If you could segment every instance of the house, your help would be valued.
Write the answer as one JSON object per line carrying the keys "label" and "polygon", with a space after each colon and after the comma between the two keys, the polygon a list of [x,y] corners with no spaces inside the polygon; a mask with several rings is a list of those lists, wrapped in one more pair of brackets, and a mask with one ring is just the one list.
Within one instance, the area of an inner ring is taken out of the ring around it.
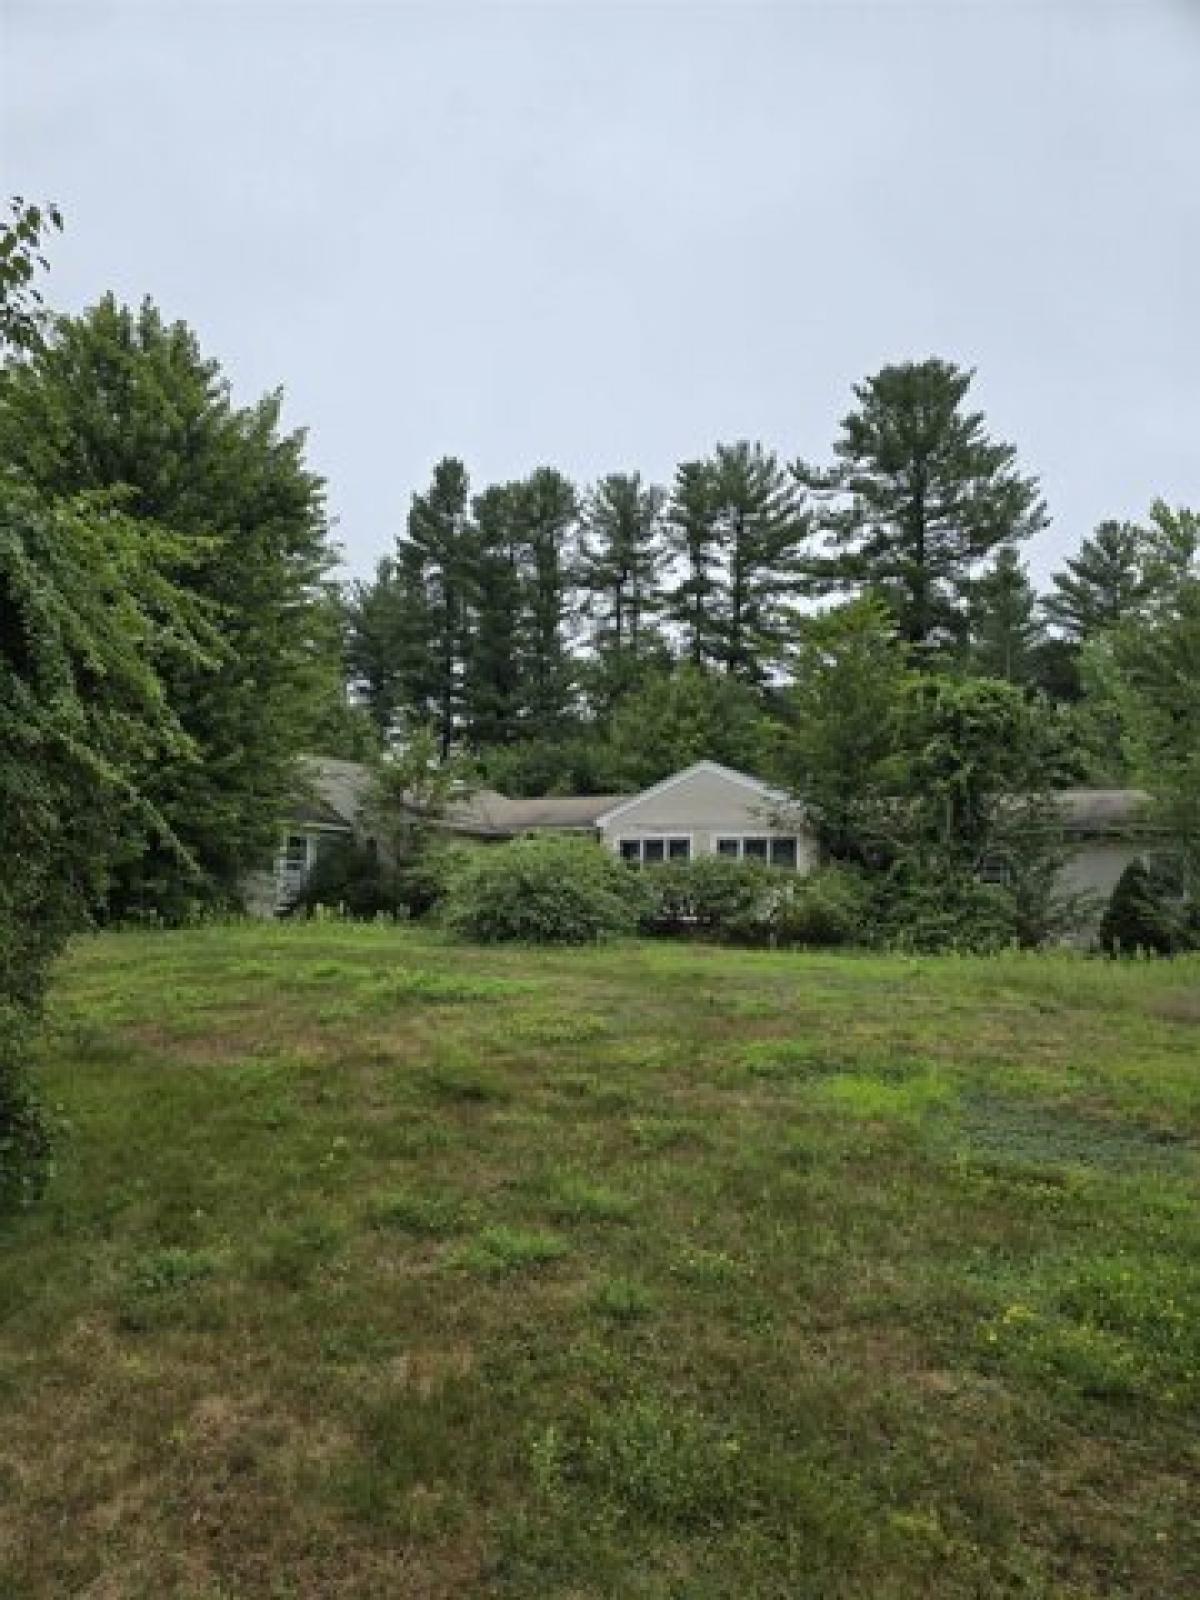
{"label": "house", "polygon": [[[514,799],[489,790],[473,791],[451,805],[439,824],[451,835],[482,841],[501,841],[536,832],[570,833],[594,838],[630,864],[644,865],[711,854],[763,861],[783,870],[809,872],[820,861],[817,840],[796,804],[785,793],[756,778],[710,761],[700,761],[634,795],[556,796]],[[320,758],[304,758],[305,783],[290,810],[274,871],[256,874],[247,888],[248,909],[269,916],[288,904],[304,882],[323,842],[359,833],[370,771],[358,763]],[[1139,790],[1063,790],[1058,799],[1070,856],[1062,872],[1064,890],[1107,898],[1128,864],[1157,840],[1147,821],[1149,797]]]}

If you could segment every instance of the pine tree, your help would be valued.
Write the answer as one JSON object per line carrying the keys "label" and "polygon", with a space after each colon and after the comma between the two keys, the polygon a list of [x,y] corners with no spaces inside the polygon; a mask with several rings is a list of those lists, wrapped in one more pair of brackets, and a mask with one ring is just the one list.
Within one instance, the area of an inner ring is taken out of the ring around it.
{"label": "pine tree", "polygon": [[795,484],[773,453],[756,443],[741,442],[731,445],[718,445],[708,467],[716,537],[723,556],[723,580],[716,628],[719,658],[726,671],[753,684],[763,681],[769,662],[779,655],[792,612],[788,601],[796,588],[799,550],[808,525],[798,506]]}
{"label": "pine tree", "polygon": [[1109,520],[1100,523],[1092,536],[1084,541],[1075,557],[1067,559],[1064,570],[1052,577],[1053,589],[1043,602],[1044,615],[1070,640],[1080,643],[1135,616],[1147,596],[1146,558],[1147,544],[1146,532],[1134,523]]}
{"label": "pine tree", "polygon": [[991,568],[970,587],[970,663],[977,673],[1019,684],[1031,684],[1039,677],[1040,651],[1046,635],[1038,614],[1038,599],[1023,563],[1011,547],[1001,547]]}
{"label": "pine tree", "polygon": [[698,667],[720,658],[720,626],[718,618],[721,548],[711,468],[706,461],[690,461],[678,466],[667,512],[667,540],[670,553],[683,572],[667,597],[667,615],[681,632],[684,657]]}
{"label": "pine tree", "polygon": [[662,638],[655,624],[663,605],[661,575],[664,562],[663,521],[664,491],[644,484],[639,473],[610,475],[600,480],[584,503],[579,579],[585,612],[590,622],[590,644],[592,652],[591,697],[604,716],[643,678],[649,662],[662,659]]}
{"label": "pine tree", "polygon": [[961,640],[966,630],[966,598],[974,571],[998,547],[1015,544],[1044,527],[1047,519],[1036,479],[1018,474],[1014,446],[994,441],[986,434],[983,415],[963,408],[974,375],[942,360],[887,366],[854,389],[858,407],[843,419],[833,467],[823,472],[798,462],[796,476],[813,496],[817,526],[829,537],[830,556],[811,565],[812,574],[830,588],[883,595],[891,606],[904,639],[915,646],[945,645]]}
{"label": "pine tree", "polygon": [[570,482],[557,470],[543,466],[516,487],[520,543],[525,567],[526,625],[520,662],[524,692],[524,730],[528,737],[545,738],[561,730],[572,705],[575,672],[568,646],[575,608],[575,538],[578,514],[576,491]]}
{"label": "pine tree", "polygon": [[465,677],[464,714],[469,741],[474,750],[508,744],[521,735],[523,681],[521,668],[525,620],[525,592],[521,540],[521,493],[517,485],[492,485],[474,499],[472,511],[473,555],[468,604],[469,624]]}
{"label": "pine tree", "polygon": [[395,576],[399,600],[395,610],[397,670],[402,703],[415,721],[433,723],[443,758],[448,754],[461,727],[463,708],[468,605],[471,582],[471,539],[467,515],[469,483],[465,467],[458,459],[446,457],[436,464],[428,491],[413,496],[405,536],[397,541]]}

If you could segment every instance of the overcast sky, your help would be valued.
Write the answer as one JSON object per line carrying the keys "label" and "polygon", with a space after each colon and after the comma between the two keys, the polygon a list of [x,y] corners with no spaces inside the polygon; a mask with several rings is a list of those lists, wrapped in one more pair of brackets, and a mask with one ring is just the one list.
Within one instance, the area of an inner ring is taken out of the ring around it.
{"label": "overcast sky", "polygon": [[937,354],[978,368],[977,402],[1043,483],[1055,522],[1030,555],[1041,576],[1102,517],[1142,515],[1153,497],[1200,505],[1200,0],[790,0],[786,3],[601,0],[413,4],[335,0],[158,0],[130,3],[0,0],[0,172],[5,190],[60,202],[68,231],[53,247],[52,304],[77,310],[110,289],[190,321],[245,398],[282,383],[290,422],[307,426],[351,569],[362,573],[384,552],[439,455],[462,455],[477,485],[551,463],[579,480],[634,467],[659,480],[719,439],[760,438],[786,456],[825,460],[854,382],[889,361]]}

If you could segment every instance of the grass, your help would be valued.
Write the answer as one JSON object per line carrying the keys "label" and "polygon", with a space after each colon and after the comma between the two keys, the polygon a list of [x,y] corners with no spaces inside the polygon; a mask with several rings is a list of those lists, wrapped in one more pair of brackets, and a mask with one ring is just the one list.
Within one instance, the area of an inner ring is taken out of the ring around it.
{"label": "grass", "polygon": [[1181,1598],[1200,1591],[1200,963],[1109,965],[1064,956],[986,961],[778,955],[632,942],[597,951],[469,950],[411,930],[321,924],[108,934],[80,944],[65,965],[40,1076],[63,1121],[57,1178],[40,1208],[0,1226],[0,1595],[172,1600],[331,1596],[798,1600]]}

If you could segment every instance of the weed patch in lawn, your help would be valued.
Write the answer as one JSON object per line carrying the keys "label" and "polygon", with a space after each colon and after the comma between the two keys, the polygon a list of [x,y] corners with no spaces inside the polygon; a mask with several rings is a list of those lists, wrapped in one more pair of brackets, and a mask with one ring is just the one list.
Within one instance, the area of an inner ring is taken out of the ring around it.
{"label": "weed patch in lawn", "polygon": [[485,1229],[469,1244],[456,1251],[451,1259],[454,1266],[482,1276],[498,1276],[543,1266],[558,1260],[568,1253],[568,1245],[559,1235],[544,1230],[524,1229],[500,1225]]}

